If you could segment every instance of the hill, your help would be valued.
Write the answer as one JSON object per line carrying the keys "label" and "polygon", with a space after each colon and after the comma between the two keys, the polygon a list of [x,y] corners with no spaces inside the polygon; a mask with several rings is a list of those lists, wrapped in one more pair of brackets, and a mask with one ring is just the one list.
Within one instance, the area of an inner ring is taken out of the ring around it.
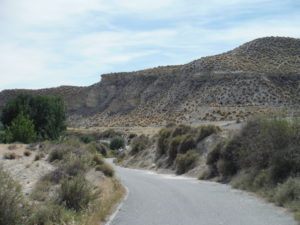
{"label": "hill", "polygon": [[0,108],[10,99],[20,93],[27,93],[35,95],[53,95],[62,96],[68,105],[70,125],[76,127],[107,126],[151,126],[163,124],[167,122],[188,123],[197,123],[204,120],[214,121],[219,120],[230,120],[243,119],[253,114],[283,109],[293,112],[299,110],[300,102],[300,39],[280,37],[266,37],[249,42],[231,51],[221,54],[202,58],[184,65],[159,67],[150,69],[126,73],[103,74],[100,82],[87,87],[80,87],[64,86],[56,88],[35,90],[5,90],[0,93]]}

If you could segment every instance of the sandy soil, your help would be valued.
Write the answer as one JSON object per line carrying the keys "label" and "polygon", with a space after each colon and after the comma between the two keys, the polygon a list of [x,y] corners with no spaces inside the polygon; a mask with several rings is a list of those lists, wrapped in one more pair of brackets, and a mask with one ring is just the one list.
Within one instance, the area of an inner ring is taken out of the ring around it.
{"label": "sandy soil", "polygon": [[[0,166],[3,166],[4,170],[10,173],[12,177],[22,185],[24,194],[27,195],[31,192],[35,184],[40,178],[54,169],[54,167],[45,160],[45,158],[35,161],[35,156],[39,152],[27,149],[29,145],[21,144],[0,144]],[[8,153],[14,153],[17,155],[16,159],[5,159],[4,155]],[[25,156],[24,153],[26,151],[31,151],[31,156]]]}

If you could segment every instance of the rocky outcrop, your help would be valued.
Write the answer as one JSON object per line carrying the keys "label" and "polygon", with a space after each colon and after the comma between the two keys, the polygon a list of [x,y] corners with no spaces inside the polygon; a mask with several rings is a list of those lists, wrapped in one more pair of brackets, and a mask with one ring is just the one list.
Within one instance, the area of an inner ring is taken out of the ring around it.
{"label": "rocky outcrop", "polygon": [[131,126],[136,125],[140,126],[159,125],[168,122],[184,122],[196,123],[202,120],[228,120],[243,119],[255,113],[261,113],[281,109],[286,109],[291,112],[297,110],[300,104],[300,39],[276,37],[269,37],[255,40],[226,53],[214,56],[205,57],[185,65],[160,67],[128,73],[117,73],[102,75],[101,82],[87,87],[64,87],[36,90],[7,90],[0,93],[0,107],[8,100],[20,93],[27,93],[37,95],[55,95],[62,96],[68,105],[69,115],[69,121],[72,126]]}

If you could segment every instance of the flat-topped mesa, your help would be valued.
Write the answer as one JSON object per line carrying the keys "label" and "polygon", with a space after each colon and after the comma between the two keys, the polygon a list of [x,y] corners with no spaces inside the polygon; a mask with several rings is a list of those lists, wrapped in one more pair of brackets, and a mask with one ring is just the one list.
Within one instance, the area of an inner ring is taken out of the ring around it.
{"label": "flat-topped mesa", "polygon": [[129,72],[122,72],[110,73],[101,75],[101,80],[105,82],[108,81],[113,81],[123,79],[133,78],[137,76],[157,76],[170,74],[170,75],[179,73],[181,68],[184,66],[182,65],[175,65],[171,66],[161,66],[148,69],[141,70]]}

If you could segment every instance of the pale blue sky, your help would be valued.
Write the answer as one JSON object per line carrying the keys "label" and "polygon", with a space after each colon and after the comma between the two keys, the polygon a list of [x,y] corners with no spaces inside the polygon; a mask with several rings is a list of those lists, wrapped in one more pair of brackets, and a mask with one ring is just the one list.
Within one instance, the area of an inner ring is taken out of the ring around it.
{"label": "pale blue sky", "polygon": [[64,85],[89,85],[99,81],[102,73],[138,70],[161,65],[182,64],[204,56],[216,54],[224,52],[256,38],[267,36],[287,36],[300,38],[300,0],[294,0],[179,0],[0,0],[0,90],[11,88],[40,88]]}

